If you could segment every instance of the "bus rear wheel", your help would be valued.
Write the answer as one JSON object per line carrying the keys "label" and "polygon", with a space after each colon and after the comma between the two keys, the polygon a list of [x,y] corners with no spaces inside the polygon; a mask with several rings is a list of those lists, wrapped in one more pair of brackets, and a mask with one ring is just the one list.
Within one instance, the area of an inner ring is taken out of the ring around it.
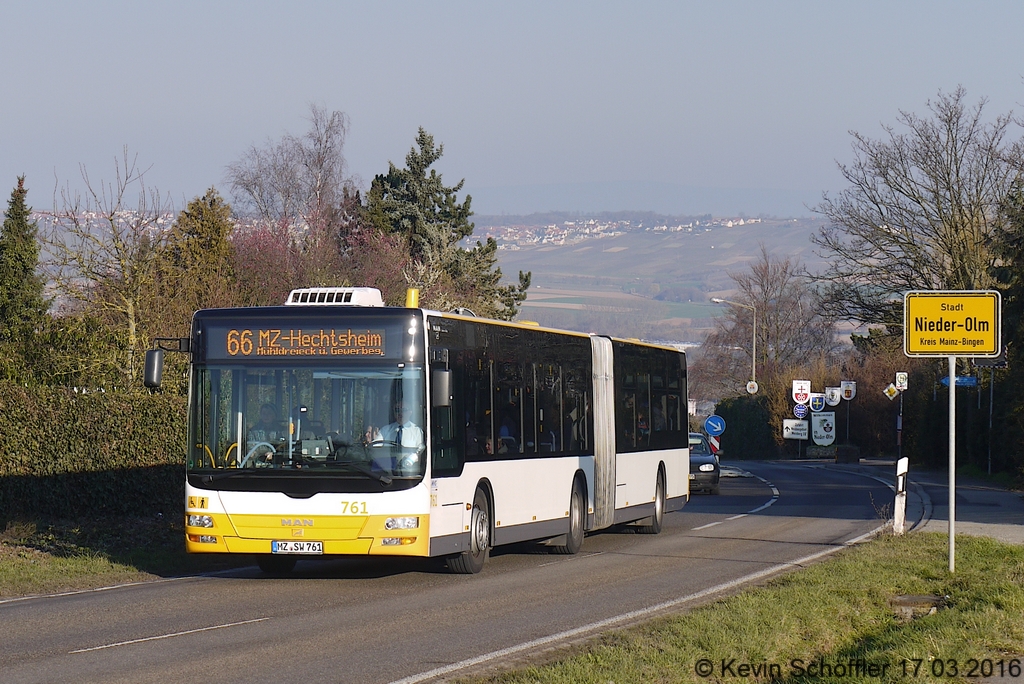
{"label": "bus rear wheel", "polygon": [[584,539],[585,515],[583,487],[577,477],[573,483],[570,499],[569,516],[569,528],[565,536],[565,544],[555,545],[551,548],[555,553],[571,555],[577,553],[580,549]]}
{"label": "bus rear wheel", "polygon": [[477,488],[471,511],[469,528],[470,535],[469,546],[467,550],[448,559],[448,567],[452,572],[460,574],[476,574],[482,570],[490,548],[490,517],[488,499],[482,488]]}
{"label": "bus rear wheel", "polygon": [[656,483],[655,503],[655,513],[643,524],[638,526],[638,531],[643,534],[659,534],[662,529],[665,507],[665,490],[664,477],[663,473],[659,470]]}

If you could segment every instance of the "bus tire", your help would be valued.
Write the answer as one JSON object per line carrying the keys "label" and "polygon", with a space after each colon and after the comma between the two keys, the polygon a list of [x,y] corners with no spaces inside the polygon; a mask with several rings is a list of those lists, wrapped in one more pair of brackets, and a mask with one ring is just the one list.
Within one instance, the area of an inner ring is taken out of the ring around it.
{"label": "bus tire", "polygon": [[570,497],[569,515],[568,517],[569,527],[565,536],[565,543],[561,545],[555,545],[551,547],[553,553],[571,555],[578,553],[582,545],[585,534],[585,498],[579,477],[574,479]]}
{"label": "bus tire", "polygon": [[257,560],[259,568],[265,573],[269,575],[287,575],[293,570],[297,562],[297,558],[293,556],[279,555],[260,555]]}
{"label": "bus tire", "polygon": [[659,470],[656,483],[655,506],[655,512],[650,518],[646,519],[644,524],[638,526],[638,531],[642,534],[659,534],[662,530],[665,507],[665,491],[664,476],[661,470]]}
{"label": "bus tire", "polygon": [[448,559],[448,566],[451,571],[458,574],[476,574],[482,570],[488,554],[491,543],[490,530],[490,516],[488,499],[482,488],[478,487],[475,493],[471,511],[469,548],[464,552],[453,556]]}

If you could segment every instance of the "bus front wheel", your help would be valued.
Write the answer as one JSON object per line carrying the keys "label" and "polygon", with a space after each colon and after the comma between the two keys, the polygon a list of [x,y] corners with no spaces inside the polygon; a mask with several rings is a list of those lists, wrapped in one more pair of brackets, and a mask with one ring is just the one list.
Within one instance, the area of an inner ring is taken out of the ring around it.
{"label": "bus front wheel", "polygon": [[490,516],[488,499],[482,488],[477,488],[471,511],[469,527],[470,538],[468,549],[460,554],[450,557],[448,561],[448,566],[451,571],[460,574],[476,574],[482,570],[490,547]]}

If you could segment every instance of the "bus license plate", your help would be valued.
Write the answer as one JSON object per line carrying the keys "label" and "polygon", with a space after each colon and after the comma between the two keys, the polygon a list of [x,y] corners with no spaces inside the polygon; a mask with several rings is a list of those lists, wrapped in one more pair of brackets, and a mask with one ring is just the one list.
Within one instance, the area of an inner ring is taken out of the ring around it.
{"label": "bus license plate", "polygon": [[271,551],[275,554],[323,554],[323,541],[272,541],[272,546]]}

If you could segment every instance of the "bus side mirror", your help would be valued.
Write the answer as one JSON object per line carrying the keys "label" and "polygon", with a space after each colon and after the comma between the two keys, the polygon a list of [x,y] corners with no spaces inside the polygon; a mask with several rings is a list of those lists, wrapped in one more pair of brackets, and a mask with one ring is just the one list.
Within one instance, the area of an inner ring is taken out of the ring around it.
{"label": "bus side mirror", "polygon": [[148,388],[156,388],[160,387],[162,381],[163,361],[163,349],[158,349],[147,350],[145,360],[144,385]]}
{"label": "bus side mirror", "polygon": [[451,406],[451,371],[439,369],[432,372],[432,407],[447,407]]}

